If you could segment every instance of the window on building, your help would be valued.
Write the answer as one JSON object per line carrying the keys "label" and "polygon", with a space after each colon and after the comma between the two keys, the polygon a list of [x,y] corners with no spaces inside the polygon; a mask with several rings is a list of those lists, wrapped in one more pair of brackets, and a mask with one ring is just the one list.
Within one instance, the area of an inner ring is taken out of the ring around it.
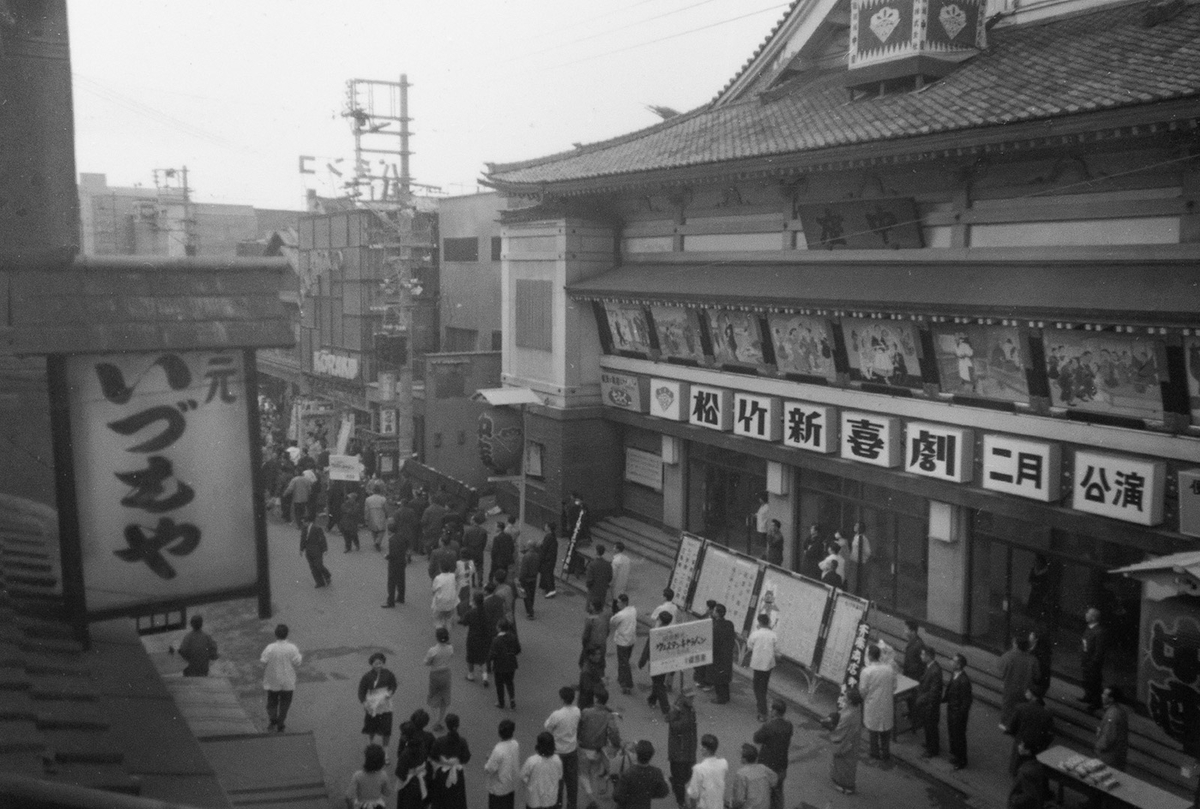
{"label": "window on building", "polygon": [[464,352],[475,351],[477,347],[478,335],[478,330],[453,327],[446,326],[443,347],[444,352]]}
{"label": "window on building", "polygon": [[443,238],[443,252],[442,257],[444,261],[465,262],[477,262],[479,258],[479,241],[477,237]]}
{"label": "window on building", "polygon": [[552,351],[552,281],[519,279],[515,281],[515,342],[518,347]]}
{"label": "window on building", "polygon": [[466,365],[459,363],[449,363],[440,362],[432,364],[435,376],[436,399],[460,398],[465,396]]}
{"label": "window on building", "polygon": [[491,238],[491,261],[501,261],[502,257],[502,237],[496,236]]}
{"label": "window on building", "polygon": [[524,470],[526,477],[540,479],[544,478],[543,463],[545,452],[545,448],[543,444],[532,441],[526,441],[526,453]]}

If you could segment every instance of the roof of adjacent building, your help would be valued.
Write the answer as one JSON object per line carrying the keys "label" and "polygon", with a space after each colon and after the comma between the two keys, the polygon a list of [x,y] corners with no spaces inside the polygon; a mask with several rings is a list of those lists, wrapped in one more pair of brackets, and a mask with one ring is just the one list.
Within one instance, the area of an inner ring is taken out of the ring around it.
{"label": "roof of adjacent building", "polygon": [[[852,100],[845,86],[846,69],[798,75],[764,94],[748,95],[731,103],[711,104],[641,131],[530,161],[490,165],[489,182],[507,191],[533,190],[570,182],[600,185],[642,173],[796,155],[817,160],[838,147],[888,143],[982,130],[1004,138],[1014,124],[1071,120],[1091,113],[1137,108],[1162,115],[1165,122],[1196,119],[1200,105],[1183,115],[1162,102],[1200,101],[1200,4],[1191,3],[1173,18],[1148,28],[1142,24],[1142,3],[1112,6],[1059,19],[995,29],[989,33],[988,47],[942,79],[918,90]],[[919,151],[921,141],[912,141],[911,148]]]}

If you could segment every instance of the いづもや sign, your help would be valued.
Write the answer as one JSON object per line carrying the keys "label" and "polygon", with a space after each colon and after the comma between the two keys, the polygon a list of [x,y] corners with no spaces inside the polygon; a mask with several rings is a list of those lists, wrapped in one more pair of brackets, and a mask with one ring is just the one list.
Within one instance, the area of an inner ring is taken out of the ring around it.
{"label": "\u3044\u3065\u3082\u3084 sign", "polygon": [[710,664],[712,660],[713,644],[712,638],[713,622],[707,618],[695,621],[651,628],[649,632],[650,656],[650,672],[652,676]]}
{"label": "\u3044\u3065\u3082\u3084 sign", "polygon": [[1129,457],[1108,455],[1076,450],[1073,477],[1074,484],[1072,505],[1074,509],[1152,527],[1162,522],[1166,476],[1166,465],[1162,462],[1152,462]]}
{"label": "\u3044\u3065\u3082\u3084 sign", "polygon": [[66,361],[71,445],[83,571],[85,609],[89,613],[117,614],[164,601],[188,601],[209,594],[256,586],[258,574],[249,409],[257,407],[249,391],[243,351],[224,352],[165,352],[70,356]]}

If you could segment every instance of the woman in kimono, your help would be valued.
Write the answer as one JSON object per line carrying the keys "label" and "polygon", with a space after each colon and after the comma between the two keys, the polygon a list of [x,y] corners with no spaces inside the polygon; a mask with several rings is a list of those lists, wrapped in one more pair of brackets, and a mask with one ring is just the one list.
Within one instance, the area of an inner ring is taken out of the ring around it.
{"label": "woman in kimono", "polygon": [[840,713],[837,725],[830,734],[830,740],[833,746],[831,777],[836,788],[845,795],[852,795],[855,791],[858,750],[862,729],[862,696],[856,687],[850,687],[839,700]]}
{"label": "woman in kimono", "polygon": [[426,775],[428,761],[424,742],[415,725],[410,720],[400,724],[400,739],[397,752],[396,781],[397,809],[424,809],[428,802],[428,789]]}
{"label": "woman in kimono", "polygon": [[430,806],[440,809],[467,809],[467,804],[464,774],[464,767],[470,760],[471,756],[467,743],[459,734],[459,718],[457,714],[448,714],[445,718],[447,733],[435,741],[430,752],[431,773],[429,787]]}

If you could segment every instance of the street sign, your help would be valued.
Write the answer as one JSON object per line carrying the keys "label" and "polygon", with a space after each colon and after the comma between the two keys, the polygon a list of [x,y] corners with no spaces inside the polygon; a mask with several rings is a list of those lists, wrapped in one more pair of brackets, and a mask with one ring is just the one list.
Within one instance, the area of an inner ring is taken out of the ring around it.
{"label": "street sign", "polygon": [[329,459],[329,476],[331,480],[359,482],[361,479],[364,468],[358,456],[330,454]]}
{"label": "street sign", "polygon": [[651,676],[711,664],[713,659],[713,622],[709,618],[689,622],[651,628],[649,633],[650,653],[650,672]]}

